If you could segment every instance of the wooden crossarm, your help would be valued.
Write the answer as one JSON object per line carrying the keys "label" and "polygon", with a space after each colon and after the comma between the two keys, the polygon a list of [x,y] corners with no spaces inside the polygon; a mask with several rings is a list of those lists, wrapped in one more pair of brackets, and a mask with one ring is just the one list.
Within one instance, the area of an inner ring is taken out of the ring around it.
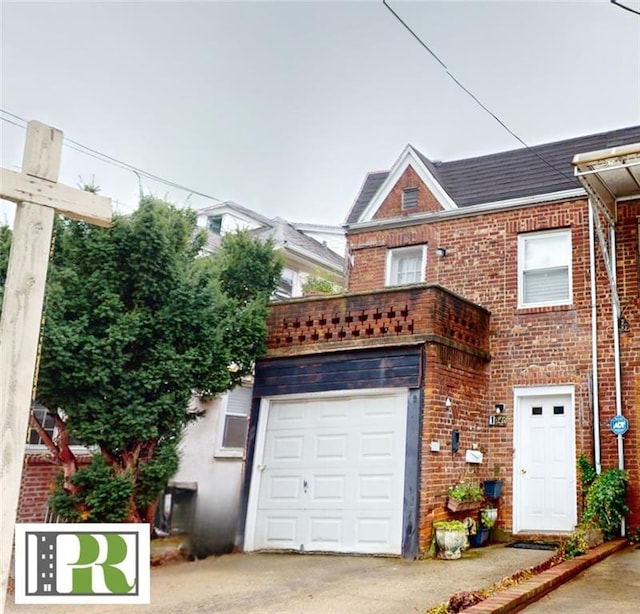
{"label": "wooden crossarm", "polygon": [[73,219],[83,220],[95,225],[106,227],[110,226],[111,220],[111,199],[61,184],[2,168],[0,178],[0,193],[3,199],[18,203],[27,202],[52,208],[66,216]]}

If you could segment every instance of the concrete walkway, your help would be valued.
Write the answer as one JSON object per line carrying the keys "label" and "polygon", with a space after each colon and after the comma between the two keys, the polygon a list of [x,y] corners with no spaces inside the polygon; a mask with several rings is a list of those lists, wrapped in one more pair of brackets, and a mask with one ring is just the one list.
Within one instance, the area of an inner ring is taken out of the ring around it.
{"label": "concrete walkway", "polygon": [[[118,614],[122,612],[169,614],[344,614],[374,614],[421,613],[445,601],[457,591],[482,589],[515,572],[538,564],[550,558],[553,551],[524,550],[496,545],[467,551],[459,561],[434,560],[410,561],[381,557],[278,554],[236,554],[209,558],[201,561],[175,563],[151,569],[151,604],[143,606],[46,606],[46,612],[52,614]],[[514,612],[567,614],[597,612],[616,614],[636,611],[640,602],[640,549],[622,539],[600,545],[585,555],[562,563],[517,586],[465,610],[465,614],[503,614]],[[43,612],[43,606],[14,605],[13,595],[8,596],[5,613],[12,614]]]}
{"label": "concrete walkway", "polygon": [[[522,550],[497,545],[468,550],[460,560],[449,561],[439,560],[409,561],[384,557],[277,554],[235,554],[209,558],[201,561],[176,563],[151,569],[151,606],[46,606],[47,614],[121,614],[124,610],[128,613],[181,614],[277,614],[375,614],[422,613],[427,609],[447,600],[454,593],[461,590],[481,589],[520,569],[535,565],[549,558],[554,552],[535,550]],[[8,596],[6,612],[13,614],[43,612],[43,606],[14,605],[12,594]]]}
{"label": "concrete walkway", "polygon": [[528,614],[573,614],[577,612],[594,612],[610,614],[625,614],[640,610],[640,546],[632,544],[586,570],[574,579],[564,584],[522,611]]}
{"label": "concrete walkway", "polygon": [[[527,605],[537,603],[529,607],[525,611],[550,612],[555,614],[559,612],[630,612],[638,610],[638,596],[637,585],[640,581],[640,559],[635,555],[625,559],[621,553],[631,548],[627,539],[619,539],[602,544],[583,555],[563,562],[510,589],[504,591],[465,610],[465,614],[507,614],[511,612],[523,611]],[[580,574],[598,563],[592,573],[597,575],[602,561],[610,557],[604,569],[611,570],[611,579],[619,573],[621,578],[617,583],[621,585],[627,581],[623,579],[623,568],[627,567],[631,571],[635,568],[629,589],[623,588],[617,592],[615,583],[602,582],[591,586],[591,590],[580,595],[580,589],[573,592],[568,602],[563,603],[568,609],[560,609],[561,605],[557,603],[554,591],[565,584],[570,582]],[[618,597],[622,610],[609,610],[609,602]],[[540,604],[540,600],[548,594],[551,596]]]}

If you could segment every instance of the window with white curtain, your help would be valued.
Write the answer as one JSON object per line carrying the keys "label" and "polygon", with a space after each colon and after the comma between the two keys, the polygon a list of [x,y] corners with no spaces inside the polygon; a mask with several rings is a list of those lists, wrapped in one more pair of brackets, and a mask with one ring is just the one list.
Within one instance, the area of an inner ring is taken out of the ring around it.
{"label": "window with white curtain", "polygon": [[426,256],[426,245],[420,245],[418,246],[405,247],[388,250],[387,254],[386,275],[386,286],[393,286],[425,282]]}
{"label": "window with white curtain", "polygon": [[518,238],[518,306],[523,308],[541,306],[564,305],[572,303],[572,261],[571,230],[561,230],[522,234]]}

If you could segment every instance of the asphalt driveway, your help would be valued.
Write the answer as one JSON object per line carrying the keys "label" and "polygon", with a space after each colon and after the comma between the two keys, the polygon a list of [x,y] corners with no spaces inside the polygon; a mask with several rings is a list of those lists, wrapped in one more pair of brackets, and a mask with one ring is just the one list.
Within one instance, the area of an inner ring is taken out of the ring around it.
{"label": "asphalt driveway", "polygon": [[[520,569],[532,566],[550,557],[554,553],[547,551],[514,549],[496,545],[467,551],[460,560],[449,561],[439,560],[409,561],[384,557],[282,554],[233,554],[192,562],[182,562],[151,569],[151,604],[142,606],[45,606],[48,614],[115,614],[119,613],[190,614],[216,613],[233,614],[291,614],[295,613],[314,614],[391,614],[421,612],[448,599],[454,593],[460,590],[480,589]],[[43,606],[16,606],[11,595],[7,599],[6,613],[43,612]]]}

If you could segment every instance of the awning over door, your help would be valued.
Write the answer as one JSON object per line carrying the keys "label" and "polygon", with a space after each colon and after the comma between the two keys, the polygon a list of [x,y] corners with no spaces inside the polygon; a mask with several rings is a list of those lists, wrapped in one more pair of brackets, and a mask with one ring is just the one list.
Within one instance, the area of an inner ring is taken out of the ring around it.
{"label": "awning over door", "polygon": [[608,219],[610,223],[614,223],[616,218],[616,203],[620,200],[627,199],[640,198],[640,143],[575,155],[572,162],[575,169],[575,175],[579,180],[602,214]]}
{"label": "awning over door", "polygon": [[618,147],[575,155],[572,161],[575,175],[585,189],[597,213],[594,217],[595,225],[612,292],[612,298],[618,313],[620,313],[620,307],[609,239],[605,230],[614,233],[617,216],[617,206],[620,201],[640,198],[640,142]]}

